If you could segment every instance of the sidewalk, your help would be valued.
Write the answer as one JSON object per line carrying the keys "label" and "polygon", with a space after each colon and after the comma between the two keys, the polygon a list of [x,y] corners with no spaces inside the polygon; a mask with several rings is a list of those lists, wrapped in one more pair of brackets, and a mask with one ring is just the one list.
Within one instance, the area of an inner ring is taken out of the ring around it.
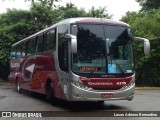
{"label": "sidewalk", "polygon": [[160,90],[160,87],[135,87],[136,90]]}

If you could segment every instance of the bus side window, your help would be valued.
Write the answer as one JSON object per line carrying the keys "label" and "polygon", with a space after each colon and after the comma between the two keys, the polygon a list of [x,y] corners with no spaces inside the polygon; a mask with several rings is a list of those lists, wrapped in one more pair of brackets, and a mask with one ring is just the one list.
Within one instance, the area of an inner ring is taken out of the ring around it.
{"label": "bus side window", "polygon": [[37,39],[37,43],[36,52],[43,52],[44,50],[43,44],[44,46],[43,41],[43,35],[41,35],[36,38]]}
{"label": "bus side window", "polygon": [[22,57],[24,57],[26,52],[25,53],[26,49],[26,42],[22,42],[22,55],[21,53]]}
{"label": "bus side window", "polygon": [[58,54],[59,62],[59,66],[61,69],[62,70],[68,72],[68,41],[67,40],[62,42],[61,42],[58,47]]}
{"label": "bus side window", "polygon": [[45,51],[55,50],[56,42],[56,29],[54,29],[52,30],[48,32],[47,31],[45,42]]}
{"label": "bus side window", "polygon": [[18,44],[17,47],[17,51],[16,58],[20,58],[21,57],[22,49],[22,44]]}
{"label": "bus side window", "polygon": [[35,50],[35,38],[30,39],[27,43],[27,55],[30,55],[34,54]]}
{"label": "bus side window", "polygon": [[17,46],[13,46],[11,49],[11,59],[16,59],[16,54]]}
{"label": "bus side window", "polygon": [[59,66],[61,70],[68,72],[68,42],[65,38],[64,40],[64,35],[68,33],[68,29],[67,25],[61,25],[59,26],[58,27],[58,52]]}

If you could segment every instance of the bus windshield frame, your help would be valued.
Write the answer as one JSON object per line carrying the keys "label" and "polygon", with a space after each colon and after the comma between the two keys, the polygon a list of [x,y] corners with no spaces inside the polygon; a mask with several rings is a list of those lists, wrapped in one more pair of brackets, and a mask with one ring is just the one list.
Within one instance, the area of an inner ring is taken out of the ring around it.
{"label": "bus windshield frame", "polygon": [[71,66],[72,72],[73,72],[79,75],[96,74],[105,75],[103,74],[125,75],[129,75],[134,74],[134,63],[133,54],[132,39],[131,35],[130,28],[126,26],[111,25],[101,24],[74,24],[72,25],[71,26],[71,34],[76,35],[77,37],[77,53],[73,53],[72,56],[72,62]]}

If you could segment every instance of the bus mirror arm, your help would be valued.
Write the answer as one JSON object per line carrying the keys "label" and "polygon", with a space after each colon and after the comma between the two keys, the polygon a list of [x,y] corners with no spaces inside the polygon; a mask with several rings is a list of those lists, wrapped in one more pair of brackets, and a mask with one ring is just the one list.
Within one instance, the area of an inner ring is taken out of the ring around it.
{"label": "bus mirror arm", "polygon": [[70,40],[71,42],[71,52],[73,53],[77,53],[77,37],[75,35],[67,34],[66,33],[65,38]]}
{"label": "bus mirror arm", "polygon": [[133,37],[133,40],[139,42],[144,42],[144,53],[145,55],[149,55],[150,51],[150,43],[148,39],[139,37]]}

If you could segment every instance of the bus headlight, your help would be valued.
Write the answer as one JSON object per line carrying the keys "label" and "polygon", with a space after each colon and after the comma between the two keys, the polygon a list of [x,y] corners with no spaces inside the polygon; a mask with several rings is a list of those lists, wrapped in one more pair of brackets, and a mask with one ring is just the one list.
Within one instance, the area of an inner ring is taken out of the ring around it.
{"label": "bus headlight", "polygon": [[91,88],[79,82],[76,81],[71,83],[72,85],[85,90],[90,90]]}
{"label": "bus headlight", "polygon": [[136,83],[132,81],[132,82],[122,87],[121,90],[124,90],[131,87]]}

